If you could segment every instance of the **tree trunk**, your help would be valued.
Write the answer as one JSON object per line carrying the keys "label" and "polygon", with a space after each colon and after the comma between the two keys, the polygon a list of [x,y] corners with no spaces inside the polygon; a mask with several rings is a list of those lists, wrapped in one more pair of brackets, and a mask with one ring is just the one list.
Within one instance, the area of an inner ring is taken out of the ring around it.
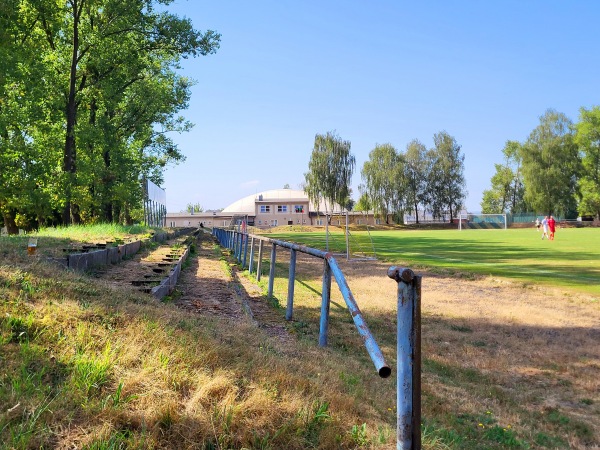
{"label": "tree trunk", "polygon": [[[69,91],[66,108],[66,133],[63,163],[63,170],[67,175],[65,194],[65,205],[62,216],[64,226],[71,224],[71,214],[73,209],[77,209],[72,204],[72,188],[76,181],[76,153],[75,130],[77,111],[76,93],[77,71],[79,43],[78,26],[80,15],[78,1],[73,1],[73,45],[70,72]],[[79,217],[78,210],[76,216]]]}
{"label": "tree trunk", "polygon": [[112,223],[114,218],[113,211],[113,205],[110,199],[110,193],[112,189],[113,178],[110,174],[111,161],[110,152],[108,149],[103,152],[103,157],[105,172],[106,173],[102,180],[104,191],[103,189],[102,212],[105,222]]}
{"label": "tree trunk", "polygon": [[10,235],[15,235],[19,233],[18,226],[16,225],[15,218],[16,212],[12,209],[8,211],[3,211],[3,213],[4,223],[7,229],[7,233]]}
{"label": "tree trunk", "polygon": [[124,208],[124,217],[125,225],[129,226],[133,225],[133,220],[131,216],[129,207],[128,203],[125,203]]}

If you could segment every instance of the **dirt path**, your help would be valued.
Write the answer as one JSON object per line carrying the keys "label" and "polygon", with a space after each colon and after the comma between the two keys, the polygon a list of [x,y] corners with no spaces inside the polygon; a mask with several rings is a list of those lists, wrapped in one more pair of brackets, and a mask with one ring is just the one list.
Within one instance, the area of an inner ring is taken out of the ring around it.
{"label": "dirt path", "polygon": [[268,305],[259,286],[247,278],[239,275],[237,266],[229,263],[226,258],[222,258],[222,251],[210,235],[202,232],[197,239],[197,255],[191,257],[190,264],[182,273],[177,289],[180,295],[175,301],[178,306],[197,314],[211,315],[225,317],[235,320],[249,320],[262,329],[281,344],[289,344],[291,337],[286,328],[283,314]]}

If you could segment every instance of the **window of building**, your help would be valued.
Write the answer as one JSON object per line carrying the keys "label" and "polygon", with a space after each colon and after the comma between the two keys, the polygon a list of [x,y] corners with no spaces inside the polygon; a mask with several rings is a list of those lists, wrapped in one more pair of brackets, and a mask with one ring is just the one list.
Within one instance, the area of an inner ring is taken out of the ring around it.
{"label": "window of building", "polygon": [[227,221],[223,221],[223,226],[225,227],[229,226],[229,222]]}
{"label": "window of building", "polygon": [[360,225],[362,224],[362,220],[361,219],[357,219],[357,224]]}
{"label": "window of building", "polygon": [[260,205],[260,212],[263,213],[269,213],[270,211],[270,205]]}
{"label": "window of building", "polygon": [[381,223],[381,219],[376,219],[375,222],[376,225],[380,225]]}
{"label": "window of building", "polygon": [[294,212],[297,213],[304,213],[304,205],[294,205]]}
{"label": "window of building", "polygon": [[278,220],[276,219],[272,219],[271,222],[271,226],[277,226],[278,224]]}
{"label": "window of building", "polygon": [[324,224],[323,221],[323,219],[317,219],[316,221],[316,225],[319,225],[320,226]]}
{"label": "window of building", "polygon": [[280,213],[284,213],[288,211],[288,209],[287,205],[278,205],[277,208],[277,212]]}

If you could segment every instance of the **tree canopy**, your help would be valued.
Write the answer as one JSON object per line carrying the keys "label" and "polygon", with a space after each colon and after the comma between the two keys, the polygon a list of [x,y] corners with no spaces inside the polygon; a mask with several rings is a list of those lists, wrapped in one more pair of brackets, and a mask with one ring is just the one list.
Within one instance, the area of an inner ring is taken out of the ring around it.
{"label": "tree canopy", "polygon": [[174,132],[186,132],[193,125],[177,114],[188,106],[192,81],[177,73],[180,59],[213,53],[219,48],[220,35],[213,31],[196,31],[188,19],[178,17],[164,10],[171,0],[136,0],[124,2],[119,0],[16,0],[4,3],[0,21],[0,156],[2,167],[18,167],[23,169],[13,171],[0,193],[0,209],[7,224],[14,223],[19,217],[42,224],[46,221],[63,224],[100,221],[131,221],[135,210],[141,210],[142,179],[147,178],[160,185],[164,168],[169,164],[182,161],[184,157],[169,136]]}
{"label": "tree canopy", "polygon": [[523,179],[525,187],[525,201],[537,211],[547,214],[564,215],[571,215],[577,210],[576,194],[578,189],[577,182],[580,171],[580,161],[577,147],[574,141],[573,123],[563,114],[551,109],[540,117],[540,124],[532,131],[524,145],[520,146],[519,153],[522,161]]}
{"label": "tree canopy", "polygon": [[483,191],[483,198],[481,203],[482,213],[489,214],[510,213],[512,214],[529,211],[524,199],[524,185],[522,177],[520,153],[521,149],[521,144],[516,141],[507,141],[502,151],[504,155],[505,159],[503,164],[495,164],[496,172],[491,180],[491,189]]}
{"label": "tree canopy", "polygon": [[596,106],[589,110],[582,108],[580,111],[580,120],[576,127],[576,134],[575,139],[580,151],[582,166],[581,176],[579,180],[579,187],[580,201],[578,207],[580,215],[594,215],[600,221],[600,107]]}
{"label": "tree canopy", "polygon": [[350,153],[351,143],[342,139],[334,132],[328,132],[324,135],[316,134],[309,165],[309,171],[304,174],[305,180],[304,190],[312,202],[318,206],[323,199],[327,215],[337,205],[346,206],[350,198],[351,190],[350,185],[355,166],[355,157]]}
{"label": "tree canopy", "polygon": [[369,160],[365,162],[361,171],[361,176],[367,193],[369,197],[369,201],[375,213],[383,217],[388,224],[389,222],[389,214],[401,214],[404,195],[404,188],[405,184],[403,158],[391,144],[376,145],[369,155]]}
{"label": "tree canopy", "polygon": [[369,155],[369,159],[365,162],[361,171],[362,182],[361,205],[368,205],[389,224],[390,215],[398,222],[402,222],[405,212],[414,212],[418,224],[419,210],[429,212],[436,218],[443,218],[447,212],[451,221],[461,207],[466,194],[464,186],[464,156],[454,138],[444,131],[434,135],[434,148],[428,150],[421,142],[415,139],[408,144],[405,152],[399,152],[390,144],[376,145]]}

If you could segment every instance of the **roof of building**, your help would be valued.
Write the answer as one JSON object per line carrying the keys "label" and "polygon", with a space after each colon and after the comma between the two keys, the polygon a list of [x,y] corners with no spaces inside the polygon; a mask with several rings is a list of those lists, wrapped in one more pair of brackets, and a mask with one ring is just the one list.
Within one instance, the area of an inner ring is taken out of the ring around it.
{"label": "roof of building", "polygon": [[288,200],[299,200],[306,201],[308,198],[304,191],[288,189],[276,189],[274,190],[269,190],[250,195],[235,202],[223,209],[222,213],[237,214],[255,214],[255,202],[260,200],[265,201]]}
{"label": "roof of building", "polygon": [[[275,189],[261,192],[247,196],[231,204],[223,209],[222,213],[227,214],[244,214],[255,215],[255,202],[275,202],[279,200],[286,201],[308,201],[308,196],[303,190],[285,189]],[[311,202],[309,206],[310,211],[315,211],[317,210]],[[323,201],[318,211],[325,211]]]}

